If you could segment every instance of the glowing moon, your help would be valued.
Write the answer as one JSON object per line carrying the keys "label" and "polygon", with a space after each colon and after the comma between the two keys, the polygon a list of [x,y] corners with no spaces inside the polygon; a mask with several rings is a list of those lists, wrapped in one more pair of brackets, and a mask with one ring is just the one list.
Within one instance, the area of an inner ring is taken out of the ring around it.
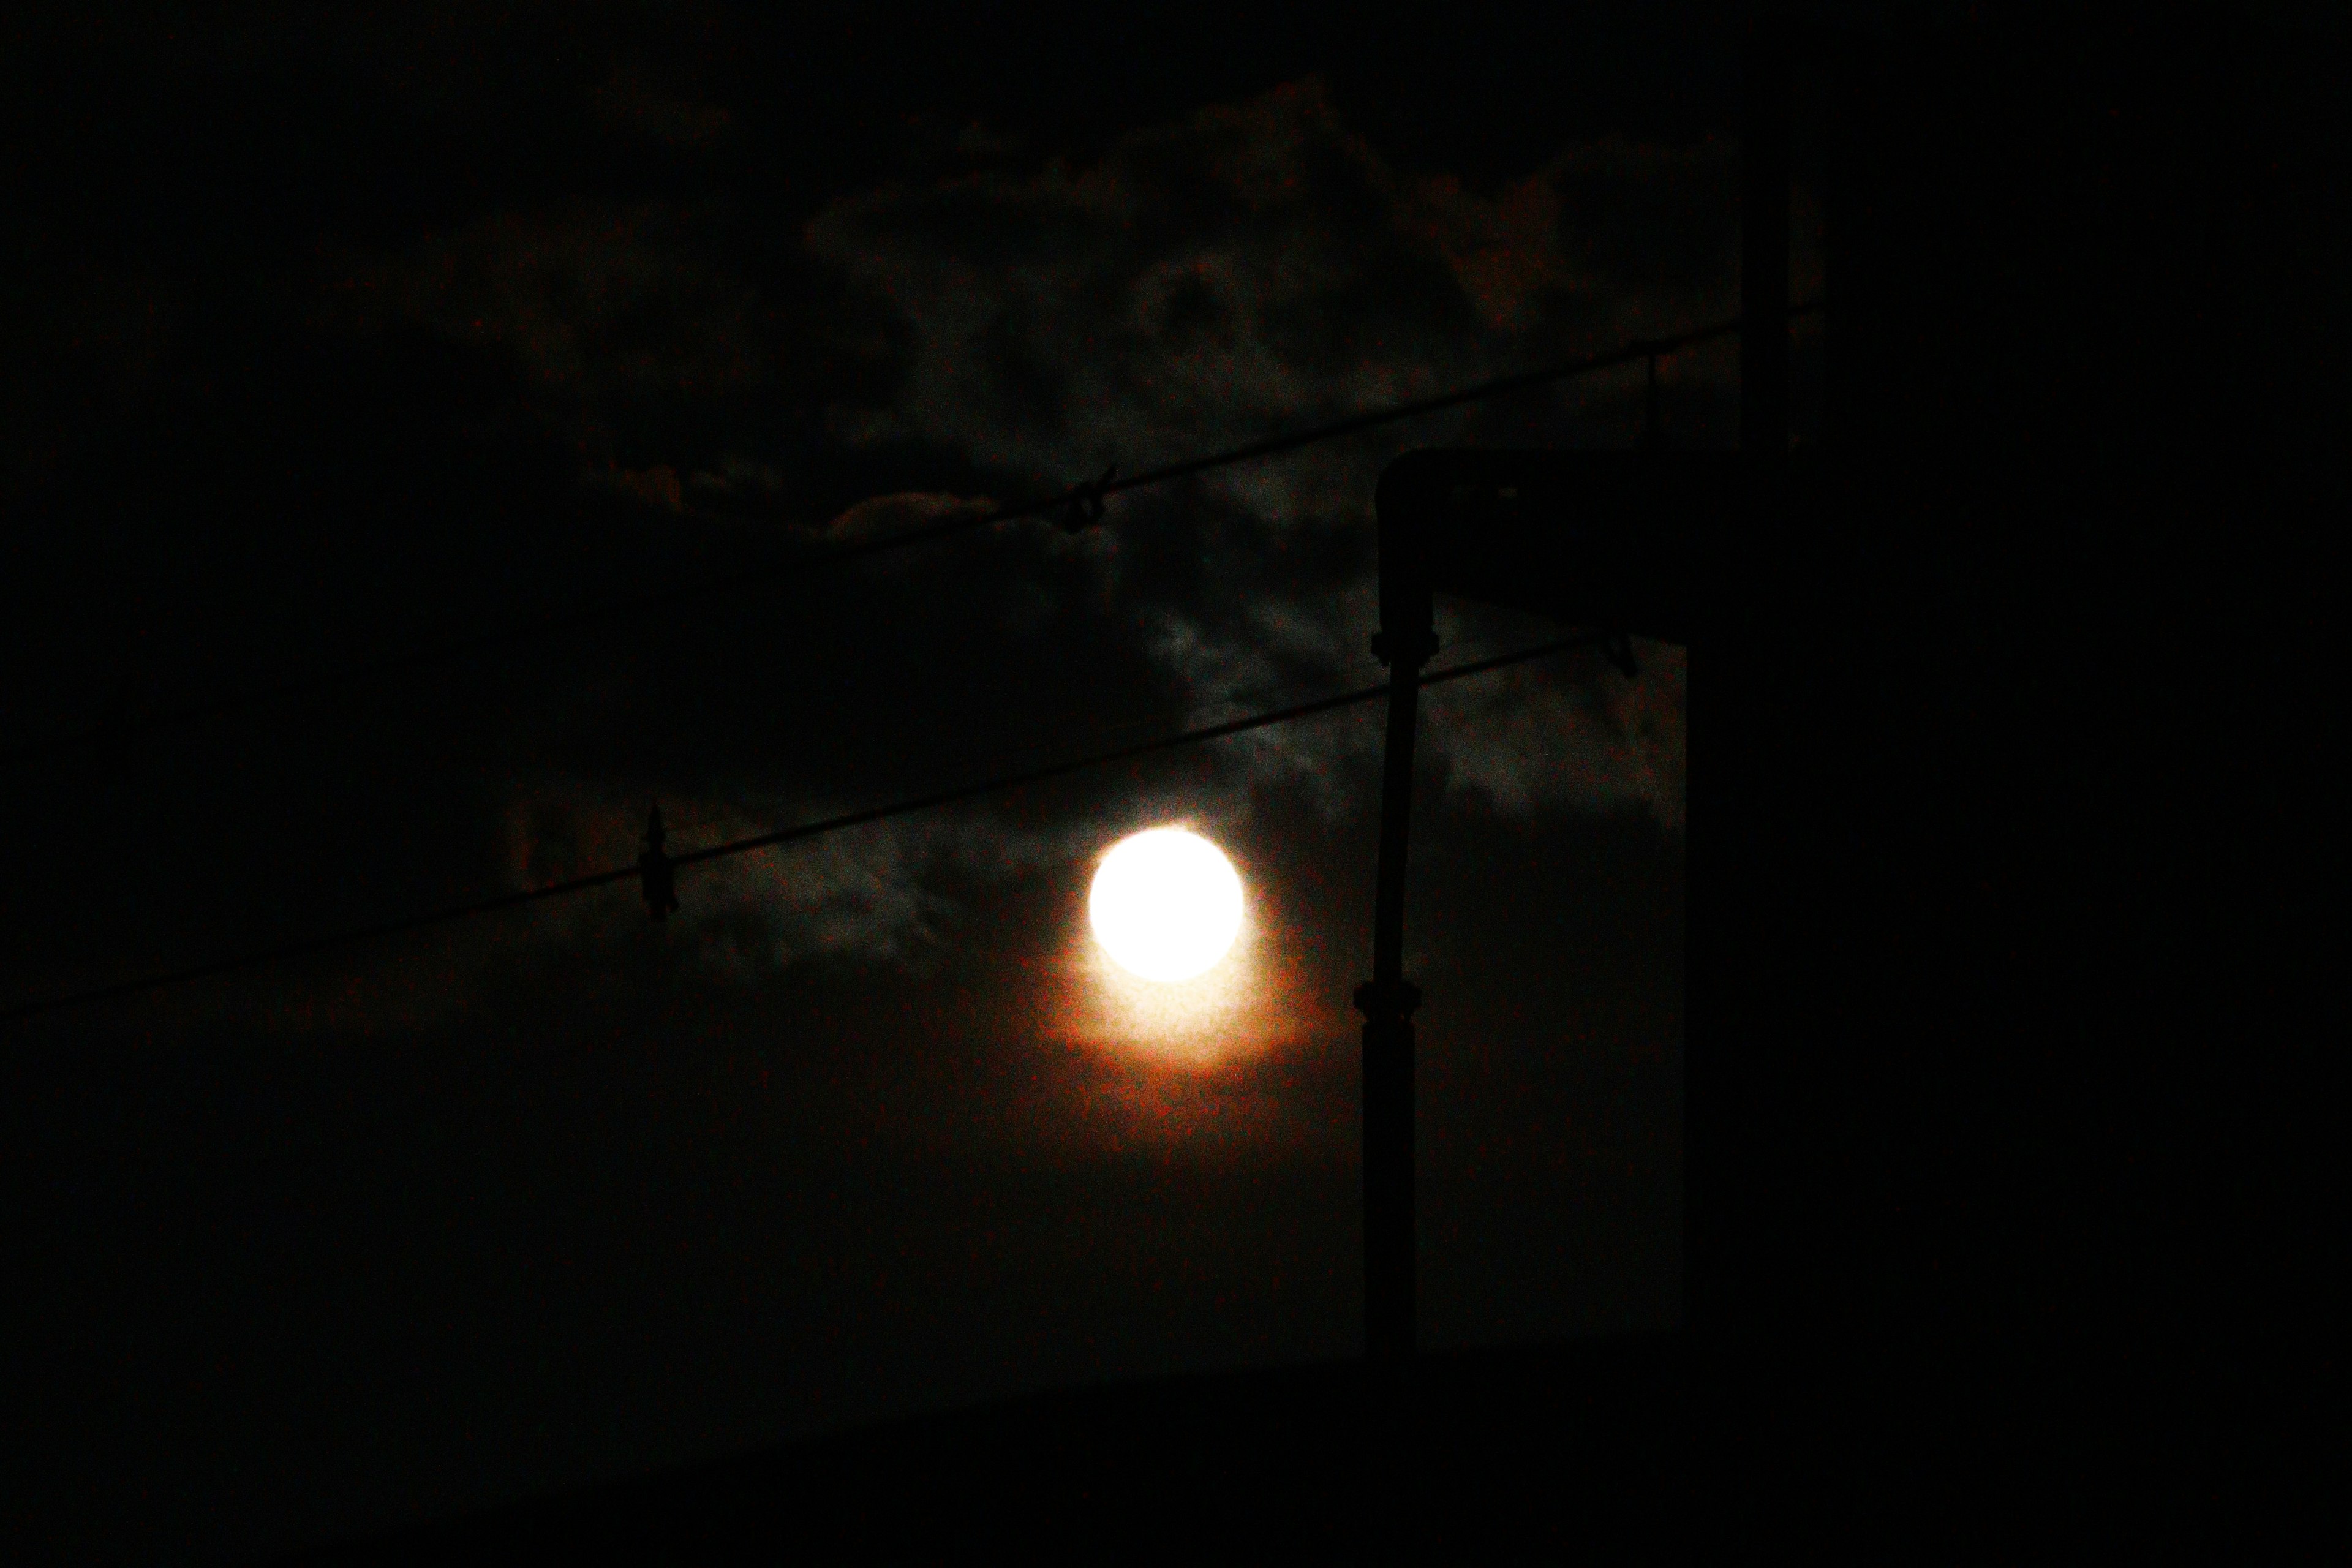
{"label": "glowing moon", "polygon": [[1204,973],[1225,957],[1239,931],[1244,910],[1241,879],[1216,846],[1182,827],[1147,830],[1120,841],[1104,858],[1095,876],[1089,900],[1089,917],[1097,939],[1118,964],[1141,978],[1167,983],[1187,980]]}

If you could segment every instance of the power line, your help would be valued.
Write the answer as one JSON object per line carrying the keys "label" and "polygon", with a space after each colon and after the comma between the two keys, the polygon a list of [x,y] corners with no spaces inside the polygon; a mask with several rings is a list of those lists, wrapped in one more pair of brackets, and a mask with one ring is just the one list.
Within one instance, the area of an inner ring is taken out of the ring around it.
{"label": "power line", "polygon": [[[928,794],[669,857],[673,868],[740,855],[1013,789],[1097,767],[1312,716],[1386,697],[1391,686],[1383,682],[1270,711]],[[0,1009],[2,1024],[236,973],[569,895],[639,878],[640,867],[635,864],[182,969]],[[1601,642],[1602,634],[1581,634],[1423,675],[1419,683],[1426,688]]]}
{"label": "power line", "polygon": [[[1239,707],[1251,701],[1268,701],[1327,686],[1332,681],[1381,668],[1380,661],[1368,655],[1313,677],[1238,684],[1218,689],[1180,703],[1129,709],[1112,715],[1076,707],[1053,710],[1027,721],[1007,743],[973,761],[976,766],[1014,762],[1038,752],[1040,735],[1050,734],[1073,742],[1079,741],[1108,742],[1120,736],[1154,728],[1194,715]],[[1456,656],[1509,640],[1500,633],[1484,633],[1456,638],[1447,646]],[[893,734],[910,734],[922,727],[922,721],[910,721],[902,729],[868,731],[869,741],[877,735],[886,745]]]}
{"label": "power line", "polygon": [[[1518,373],[1119,479],[1113,470],[1055,496],[970,515],[709,581],[580,609],[398,656],[352,670],[248,689],[148,718],[143,722],[106,721],[68,737],[6,754],[12,765],[90,746],[116,744],[178,724],[377,680],[464,657],[742,592],[1013,521],[1074,511],[1084,524],[1098,521],[1105,498],[1299,448],[1505,394],[1644,361],[1734,335],[1743,323],[1735,318],[1660,339],[1637,340],[1609,353]],[[1822,301],[1812,300],[1790,308],[1790,319],[1820,311]]]}

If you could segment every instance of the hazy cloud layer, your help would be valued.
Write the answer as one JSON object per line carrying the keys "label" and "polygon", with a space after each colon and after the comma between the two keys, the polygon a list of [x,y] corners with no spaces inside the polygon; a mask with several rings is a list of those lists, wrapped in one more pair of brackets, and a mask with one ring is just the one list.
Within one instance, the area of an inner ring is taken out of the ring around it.
{"label": "hazy cloud layer", "polygon": [[[889,412],[904,429],[1034,474],[1076,477],[1118,458],[1132,471],[1311,418],[1352,414],[1528,363],[1659,333],[1724,313],[1736,300],[1729,148],[1672,152],[1613,144],[1571,150],[1515,187],[1483,196],[1450,180],[1402,178],[1340,125],[1321,85],[1312,79],[1244,105],[1204,109],[1188,123],[1134,133],[1085,169],[1055,163],[1032,174],[990,172],[919,189],[891,189],[836,204],[808,226],[808,245],[898,322],[905,363]],[[1365,504],[1367,453],[1325,448],[1211,477],[1213,494],[1287,523],[1354,517]]]}
{"label": "hazy cloud layer", "polygon": [[[358,324],[400,320],[512,354],[528,409],[573,441],[584,470],[693,530],[697,498],[788,494],[817,446],[934,474],[962,471],[995,492],[876,494],[834,520],[834,537],[879,536],[992,500],[1050,492],[1115,462],[1124,473],[1730,313],[1737,299],[1732,149],[1603,142],[1567,149],[1520,181],[1490,191],[1393,171],[1343,123],[1312,79],[1115,141],[1099,159],[896,183],[828,205],[805,226],[798,256],[757,268],[727,246],[725,215],[639,204],[502,215],[344,271]],[[1109,712],[1163,711],[1170,722],[1234,716],[1234,694],[1308,695],[1379,677],[1364,646],[1375,618],[1369,501],[1381,465],[1405,447],[1452,441],[1622,444],[1637,387],[1622,375],[1244,465],[1113,500],[1102,531],[1070,541],[1042,521],[1000,528],[953,585],[967,612],[1016,640],[1080,618],[1132,656],[1142,684],[1103,688]],[[1685,666],[1680,651],[1646,647],[1635,682],[1587,658],[1433,693],[1423,736],[1456,794],[1497,813],[1644,809],[1671,829],[1681,823]],[[697,882],[732,962],[844,954],[908,961],[941,931],[940,868],[1009,875],[1054,854],[977,807],[793,850],[793,875],[711,867]],[[1370,805],[1378,726],[1318,721],[1223,745],[1188,798],[1206,816],[1245,818],[1257,789],[1303,790],[1331,818]],[[821,815],[837,782],[784,763],[725,796],[672,798],[679,846]],[[764,422],[713,419],[740,438],[642,469],[614,463],[607,438],[658,401],[716,408],[749,394],[766,399]],[[632,854],[651,779],[593,779],[535,787],[516,811],[597,839],[609,865]],[[1469,657],[1543,635],[1526,619],[1447,606],[1446,642]],[[1727,392],[1727,359],[1694,353],[1668,371],[1685,401]],[[855,574],[871,588],[928,578],[937,563],[884,559]],[[1000,728],[1021,734],[1027,693],[1013,692]],[[551,871],[519,849],[507,869],[522,881]]]}
{"label": "hazy cloud layer", "polygon": [[[1129,472],[1196,452],[1724,314],[1735,302],[1728,149],[1662,150],[1614,142],[1570,150],[1517,185],[1482,195],[1449,180],[1402,178],[1342,126],[1315,80],[1126,138],[1092,166],[982,175],[840,202],[809,226],[808,245],[898,321],[904,377],[877,423],[1053,485],[1118,460]],[[1188,692],[1359,668],[1375,615],[1368,552],[1342,575],[1286,571],[1289,534],[1363,536],[1379,468],[1403,445],[1477,437],[1474,413],[1206,475],[1175,521],[1199,562],[1189,582],[1137,582],[1136,633],[1155,664]],[[1628,690],[1588,663],[1565,681],[1526,678],[1433,703],[1431,744],[1454,764],[1454,777],[1507,811],[1644,803],[1669,825],[1679,823],[1683,663],[1653,650],[1646,677]],[[1351,779],[1346,729],[1321,726],[1259,736],[1235,749],[1242,782]],[[1556,439],[1592,393],[1571,385],[1554,405]],[[1495,634],[1494,618],[1459,616],[1461,635]]]}
{"label": "hazy cloud layer", "polygon": [[[447,442],[504,442],[635,519],[583,528],[562,500],[471,494],[443,449],[389,445],[321,527],[373,507],[390,538],[422,517],[452,532],[504,530],[566,570],[641,540],[604,577],[665,584],[761,547],[885,537],[996,503],[1049,495],[1116,462],[1122,474],[1730,313],[1737,299],[1732,149],[1607,141],[1566,148],[1518,179],[1486,186],[1398,171],[1347,127],[1316,79],[1113,139],[1089,161],[1019,159],[983,126],[963,127],[965,171],[889,180],[779,228],[723,183],[692,202],[640,195],[494,206],[384,244],[352,228],[304,247],[302,321],[334,364],[435,343],[451,367],[412,383]],[[1384,463],[1424,443],[1623,445],[1639,417],[1637,374],[1591,379],[1112,498],[1103,527],[1073,539],[1043,520],[998,526],[957,547],[876,559],[805,595],[679,617],[699,652],[565,668],[565,689],[473,719],[495,809],[531,831],[474,836],[496,858],[446,875],[519,887],[562,874],[549,845],[574,844],[573,870],[627,863],[656,797],[681,849],[1379,679],[1365,642],[1376,618],[1369,502]],[[1160,809],[1240,824],[1278,791],[1335,823],[1371,808],[1380,728],[1371,710],[1241,736],[1048,830],[982,804],[792,849],[793,875],[729,865],[698,868],[685,926],[709,920],[725,965],[841,956],[913,964],[951,928],[955,879],[1019,877]],[[1455,796],[1504,816],[1633,809],[1680,825],[1685,668],[1679,652],[1644,646],[1635,682],[1581,655],[1431,694],[1423,742]],[[68,297],[78,350],[104,359],[109,398],[170,377],[184,321],[170,279],[118,267]],[[726,142],[726,121],[621,62],[587,101],[628,135],[691,150]],[[1719,440],[1731,356],[1691,353],[1663,372],[1688,435]],[[1549,634],[1528,618],[1442,605],[1445,658],[1475,657]],[[916,628],[950,659],[899,651],[880,627]],[[520,602],[474,567],[495,615]],[[548,608],[614,590],[550,586]],[[439,585],[384,601],[434,605]],[[336,428],[377,428],[364,407]],[[552,911],[530,931],[572,929]]]}

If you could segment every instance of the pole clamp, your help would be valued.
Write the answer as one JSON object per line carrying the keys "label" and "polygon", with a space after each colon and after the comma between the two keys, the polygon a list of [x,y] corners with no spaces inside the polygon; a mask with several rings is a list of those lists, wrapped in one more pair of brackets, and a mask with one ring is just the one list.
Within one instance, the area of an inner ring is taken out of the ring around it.
{"label": "pole clamp", "polygon": [[1354,993],[1354,1006],[1370,1021],[1408,1019],[1422,1003],[1421,990],[1410,981],[1401,979],[1391,983],[1375,981],[1364,983]]}
{"label": "pole clamp", "polygon": [[1416,635],[1408,633],[1402,645],[1386,632],[1374,632],[1370,638],[1370,651],[1382,666],[1390,666],[1393,656],[1400,651],[1405,654],[1416,668],[1424,664],[1439,651],[1440,641],[1434,633],[1424,631]]}

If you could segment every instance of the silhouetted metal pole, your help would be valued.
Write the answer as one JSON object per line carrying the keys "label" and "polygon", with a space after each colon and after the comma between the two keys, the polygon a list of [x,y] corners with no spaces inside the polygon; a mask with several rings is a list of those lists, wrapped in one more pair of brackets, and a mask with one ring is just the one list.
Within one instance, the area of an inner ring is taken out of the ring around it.
{"label": "silhouetted metal pole", "polygon": [[1790,344],[1790,19],[1785,4],[1756,0],[1749,11],[1744,41],[1741,168],[1742,223],[1740,374],[1741,446],[1768,479],[1785,466],[1789,432]]}
{"label": "silhouetted metal pole", "polygon": [[1390,669],[1374,930],[1374,977],[1354,994],[1363,1015],[1363,1163],[1367,1347],[1371,1361],[1398,1366],[1412,1355],[1415,1338],[1413,1014],[1421,994],[1402,975],[1403,913],[1420,668],[1436,652],[1431,587],[1418,552],[1405,546],[1404,531],[1383,518],[1381,541],[1381,628],[1371,647]]}
{"label": "silhouetted metal pole", "polygon": [[1712,920],[1731,937],[1709,943],[1692,969],[1687,1089],[1686,1317],[1709,1369],[1720,1414],[1705,1466],[1723,1489],[1725,1517],[1745,1519],[1762,1505],[1763,1446],[1780,1440],[1761,1425],[1786,1394],[1766,1332],[1790,1259],[1771,1248],[1786,1222],[1763,1128],[1790,1091],[1790,1042],[1772,1015],[1777,983],[1741,926],[1785,862],[1784,833],[1754,782],[1772,776],[1772,748],[1784,742],[1790,672],[1783,623],[1792,592],[1781,510],[1790,426],[1790,12],[1775,0],[1750,0],[1744,27],[1741,120],[1740,513],[1708,575],[1710,608],[1690,647],[1692,750],[1706,750],[1707,765],[1692,767],[1687,811],[1692,860],[1711,867],[1705,883],[1719,914],[1702,909],[1699,879],[1694,877],[1693,929]]}

